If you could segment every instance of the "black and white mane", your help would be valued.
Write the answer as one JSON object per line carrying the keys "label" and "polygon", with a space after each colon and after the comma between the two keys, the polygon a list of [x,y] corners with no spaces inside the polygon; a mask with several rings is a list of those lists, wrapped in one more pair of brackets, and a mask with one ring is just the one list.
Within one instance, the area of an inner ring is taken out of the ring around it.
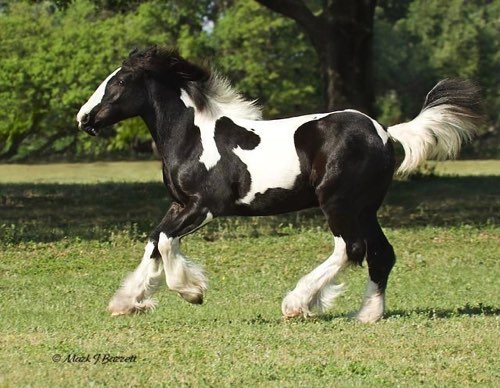
{"label": "black and white mane", "polygon": [[165,279],[168,287],[192,303],[201,303],[208,284],[203,270],[180,254],[180,239],[220,216],[270,215],[319,206],[325,215],[334,238],[334,251],[325,262],[300,279],[296,286],[283,300],[282,311],[285,317],[305,316],[331,308],[340,288],[334,281],[338,273],[350,263],[367,262],[369,275],[366,291],[357,319],[364,322],[375,322],[383,316],[388,276],[395,262],[395,255],[377,220],[377,212],[386,194],[395,171],[393,142],[402,144],[406,156],[396,172],[403,174],[411,172],[427,158],[446,158],[456,156],[463,141],[470,139],[480,118],[480,101],[477,88],[466,80],[446,80],[439,82],[428,94],[420,114],[412,121],[387,128],[361,112],[350,110],[314,114],[269,121],[262,120],[259,107],[233,90],[226,79],[184,59],[174,51],[154,47],[130,55],[97,89],[77,115],[78,127],[94,136],[103,128],[130,117],[139,116],[145,121],[162,157],[164,182],[172,203],[159,225],[152,231],[142,260],[137,269],[126,279],[109,304],[109,310],[115,315],[139,312],[154,307],[152,295]]}
{"label": "black and white mane", "polygon": [[218,117],[225,115],[225,112],[233,117],[245,119],[258,120],[262,118],[262,111],[255,101],[248,101],[230,85],[229,81],[217,72],[189,62],[180,56],[177,51],[158,47],[155,51],[133,52],[129,58],[123,62],[122,68],[128,68],[133,71],[150,71],[155,73],[160,77],[170,77],[189,97],[193,102],[197,110],[209,116]]}

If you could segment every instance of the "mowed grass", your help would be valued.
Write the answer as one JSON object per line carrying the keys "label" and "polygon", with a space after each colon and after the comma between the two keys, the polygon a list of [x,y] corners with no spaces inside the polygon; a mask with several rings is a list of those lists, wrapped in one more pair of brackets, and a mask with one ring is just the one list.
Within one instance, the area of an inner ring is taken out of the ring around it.
{"label": "mowed grass", "polygon": [[498,162],[492,161],[487,167],[471,165],[477,176],[453,176],[453,169],[463,173],[463,166],[448,164],[446,175],[395,182],[379,215],[398,258],[389,283],[386,319],[374,325],[360,324],[347,316],[359,306],[366,278],[366,268],[349,268],[341,277],[347,288],[329,313],[309,319],[281,320],[280,301],[300,277],[322,262],[331,252],[331,237],[321,214],[315,210],[268,218],[234,218],[217,220],[182,242],[186,254],[206,267],[211,285],[203,306],[190,305],[166,289],[156,294],[160,304],[154,313],[128,317],[109,317],[105,306],[127,272],[134,270],[142,254],[147,235],[169,207],[156,162],[88,165],[56,165],[25,169],[21,176],[12,176],[12,169],[23,166],[0,166],[0,386],[229,386],[456,386],[461,385],[496,386],[500,385],[499,337],[500,175],[495,173]]}

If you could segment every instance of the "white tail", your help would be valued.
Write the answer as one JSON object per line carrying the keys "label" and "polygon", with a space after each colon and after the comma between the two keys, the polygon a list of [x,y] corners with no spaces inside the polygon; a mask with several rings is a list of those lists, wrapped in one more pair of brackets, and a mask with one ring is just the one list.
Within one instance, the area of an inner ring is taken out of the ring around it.
{"label": "white tail", "polygon": [[479,90],[475,85],[465,80],[447,79],[439,82],[428,94],[422,109],[418,116],[411,121],[389,127],[388,132],[391,138],[402,144],[405,154],[404,159],[396,172],[401,175],[406,175],[414,170],[423,162],[428,159],[448,159],[456,157],[463,143],[470,140],[476,132],[482,117]]}

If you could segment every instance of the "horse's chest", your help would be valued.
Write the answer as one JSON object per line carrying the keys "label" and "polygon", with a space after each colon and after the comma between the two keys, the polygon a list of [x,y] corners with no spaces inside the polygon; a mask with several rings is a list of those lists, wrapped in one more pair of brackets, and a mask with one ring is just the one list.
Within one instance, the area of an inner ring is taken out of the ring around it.
{"label": "horse's chest", "polygon": [[260,138],[260,143],[254,149],[246,150],[238,146],[233,149],[233,153],[245,164],[251,179],[250,189],[243,197],[238,200],[238,204],[251,204],[257,194],[263,194],[270,189],[292,189],[300,172],[300,164],[294,142],[294,135],[295,129],[281,129],[277,130],[256,130],[255,132]]}

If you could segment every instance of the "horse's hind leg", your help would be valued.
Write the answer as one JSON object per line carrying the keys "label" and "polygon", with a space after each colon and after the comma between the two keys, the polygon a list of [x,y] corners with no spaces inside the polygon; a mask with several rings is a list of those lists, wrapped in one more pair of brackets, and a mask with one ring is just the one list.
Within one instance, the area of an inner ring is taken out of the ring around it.
{"label": "horse's hind leg", "polygon": [[154,308],[155,304],[153,299],[151,298],[153,294],[163,282],[164,274],[163,262],[159,257],[158,259],[150,258],[155,247],[153,242],[149,242],[146,247],[144,255],[139,265],[134,272],[128,275],[109,303],[108,309],[112,315],[121,315],[142,312],[146,310]]}
{"label": "horse's hind leg", "polygon": [[323,311],[332,306],[335,297],[340,293],[340,286],[336,285],[334,281],[336,275],[350,262],[361,263],[365,255],[365,243],[361,236],[361,231],[357,219],[357,213],[349,203],[341,203],[337,197],[320,206],[327,216],[329,225],[334,235],[335,247],[333,254],[323,263],[307,275],[300,279],[295,289],[288,294],[282,304],[282,311],[285,317],[291,317],[300,315],[309,316],[313,308]]}
{"label": "horse's hind leg", "polygon": [[383,317],[385,306],[385,292],[390,272],[395,262],[395,255],[392,247],[383,232],[377,220],[376,211],[371,211],[361,217],[361,223],[367,244],[367,259],[369,274],[369,278],[361,307],[356,317],[359,321],[369,323],[375,322]]}
{"label": "horse's hind leg", "polygon": [[306,316],[312,315],[312,310],[317,309],[321,311],[325,310],[331,306],[335,297],[340,293],[341,285],[334,284],[334,278],[337,273],[344,268],[347,262],[346,247],[344,240],[340,237],[334,237],[335,244],[334,251],[328,259],[308,274],[301,278],[293,291],[289,292],[282,302],[282,310],[284,317],[289,318],[301,315]]}

